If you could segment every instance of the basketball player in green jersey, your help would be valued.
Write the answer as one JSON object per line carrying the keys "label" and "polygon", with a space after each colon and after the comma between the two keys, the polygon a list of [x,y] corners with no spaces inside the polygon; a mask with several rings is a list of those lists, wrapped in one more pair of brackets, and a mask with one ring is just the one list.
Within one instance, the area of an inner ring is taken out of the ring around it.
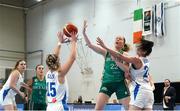
{"label": "basketball player in green jersey", "polygon": [[44,73],[44,69],[43,65],[39,64],[40,65],[37,65],[35,69],[36,71],[36,76],[32,78],[31,83],[30,81],[32,88],[32,92],[30,97],[29,106],[29,110],[46,110],[47,105],[46,104],[46,82]]}
{"label": "basketball player in green jersey", "polygon": [[[118,64],[118,62],[114,62],[115,59],[105,50],[95,45],[91,44],[91,43],[86,33],[87,23],[88,22],[84,21],[83,34],[85,40],[88,47],[92,49],[94,51],[101,55],[105,58],[105,62],[104,69],[103,73],[102,82],[97,99],[95,110],[103,110],[104,107],[113,93],[116,93],[117,98],[119,102],[120,103],[126,108],[124,109],[128,109],[128,105],[130,100],[129,94],[129,90],[126,84],[125,77],[125,72],[123,71],[128,71],[129,68],[124,65]],[[115,41],[115,50],[122,54],[124,54],[123,49],[125,42],[125,41],[124,37],[118,36]],[[127,72],[126,74],[128,74]]]}

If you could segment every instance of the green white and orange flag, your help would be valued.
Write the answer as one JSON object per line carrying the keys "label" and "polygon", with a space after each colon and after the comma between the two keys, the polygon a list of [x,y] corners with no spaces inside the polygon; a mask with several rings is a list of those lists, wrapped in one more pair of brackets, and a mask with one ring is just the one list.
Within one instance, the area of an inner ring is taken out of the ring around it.
{"label": "green white and orange flag", "polygon": [[140,43],[142,38],[143,24],[142,25],[143,21],[143,10],[141,7],[140,9],[136,9],[134,12],[134,16],[133,31],[133,43],[135,44]]}

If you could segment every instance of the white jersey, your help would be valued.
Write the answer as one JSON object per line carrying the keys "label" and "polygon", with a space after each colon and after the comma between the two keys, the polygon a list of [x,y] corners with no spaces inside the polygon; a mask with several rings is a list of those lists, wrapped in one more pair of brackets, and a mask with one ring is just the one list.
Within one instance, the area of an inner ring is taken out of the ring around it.
{"label": "white jersey", "polygon": [[130,97],[131,99],[129,104],[132,105],[136,106],[140,108],[149,108],[153,109],[152,108],[154,101],[153,89],[150,84],[149,79],[149,60],[146,58],[140,58],[143,64],[143,66],[139,69],[138,70],[134,69],[134,68],[131,64],[130,71],[133,82],[132,80],[130,90],[131,91],[131,95]]}
{"label": "white jersey", "polygon": [[59,72],[55,71],[54,72],[48,71],[46,75],[46,79],[47,93],[47,102],[50,103],[61,102],[62,104],[66,104],[68,99],[68,87],[66,78],[65,77],[65,82],[62,84],[59,83],[58,77],[58,73]]}
{"label": "white jersey", "polygon": [[133,80],[132,85],[132,86],[136,87],[138,84],[140,89],[153,90],[150,84],[149,79],[149,61],[148,59],[144,57],[140,57],[141,60],[143,65],[142,66],[140,69],[134,69],[134,68],[131,64],[130,70],[131,76]]}
{"label": "white jersey", "polygon": [[[3,102],[8,100],[9,98],[14,99],[16,94],[17,94],[14,90],[10,88],[10,83],[12,75],[10,75],[8,79],[4,85],[0,92],[0,100],[1,98],[0,103],[2,102],[3,104]],[[18,90],[20,90],[21,84],[24,80],[24,79],[20,73],[19,72],[19,77],[16,83],[16,86]]]}

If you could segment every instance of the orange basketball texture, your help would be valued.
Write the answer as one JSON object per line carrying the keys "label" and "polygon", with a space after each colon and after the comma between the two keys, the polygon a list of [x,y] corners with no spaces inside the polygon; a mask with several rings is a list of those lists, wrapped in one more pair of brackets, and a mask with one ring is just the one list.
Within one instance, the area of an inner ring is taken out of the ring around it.
{"label": "orange basketball texture", "polygon": [[78,29],[74,24],[70,23],[69,23],[65,25],[63,29],[64,34],[68,37],[71,37],[70,33],[73,32],[78,33]]}

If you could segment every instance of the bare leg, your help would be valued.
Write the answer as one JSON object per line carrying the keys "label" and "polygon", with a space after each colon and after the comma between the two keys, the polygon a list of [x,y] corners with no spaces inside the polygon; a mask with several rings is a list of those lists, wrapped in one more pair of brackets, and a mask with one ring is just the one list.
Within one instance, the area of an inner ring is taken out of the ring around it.
{"label": "bare leg", "polygon": [[129,105],[129,110],[131,111],[135,110],[133,111],[141,111],[143,109],[141,108],[133,105]]}
{"label": "bare leg", "polygon": [[130,97],[128,97],[118,100],[120,104],[121,103],[122,104],[126,111],[127,110],[128,110],[130,99]]}
{"label": "bare leg", "polygon": [[109,100],[109,96],[103,93],[99,93],[97,98],[96,107],[95,105],[95,110],[103,110],[103,109],[105,105],[108,101]]}
{"label": "bare leg", "polygon": [[5,111],[8,111],[13,110],[14,111],[14,106],[12,105],[4,105],[3,107]]}
{"label": "bare leg", "polygon": [[144,108],[145,111],[152,111],[152,109],[150,108]]}
{"label": "bare leg", "polygon": [[18,111],[17,106],[14,106],[14,111]]}

